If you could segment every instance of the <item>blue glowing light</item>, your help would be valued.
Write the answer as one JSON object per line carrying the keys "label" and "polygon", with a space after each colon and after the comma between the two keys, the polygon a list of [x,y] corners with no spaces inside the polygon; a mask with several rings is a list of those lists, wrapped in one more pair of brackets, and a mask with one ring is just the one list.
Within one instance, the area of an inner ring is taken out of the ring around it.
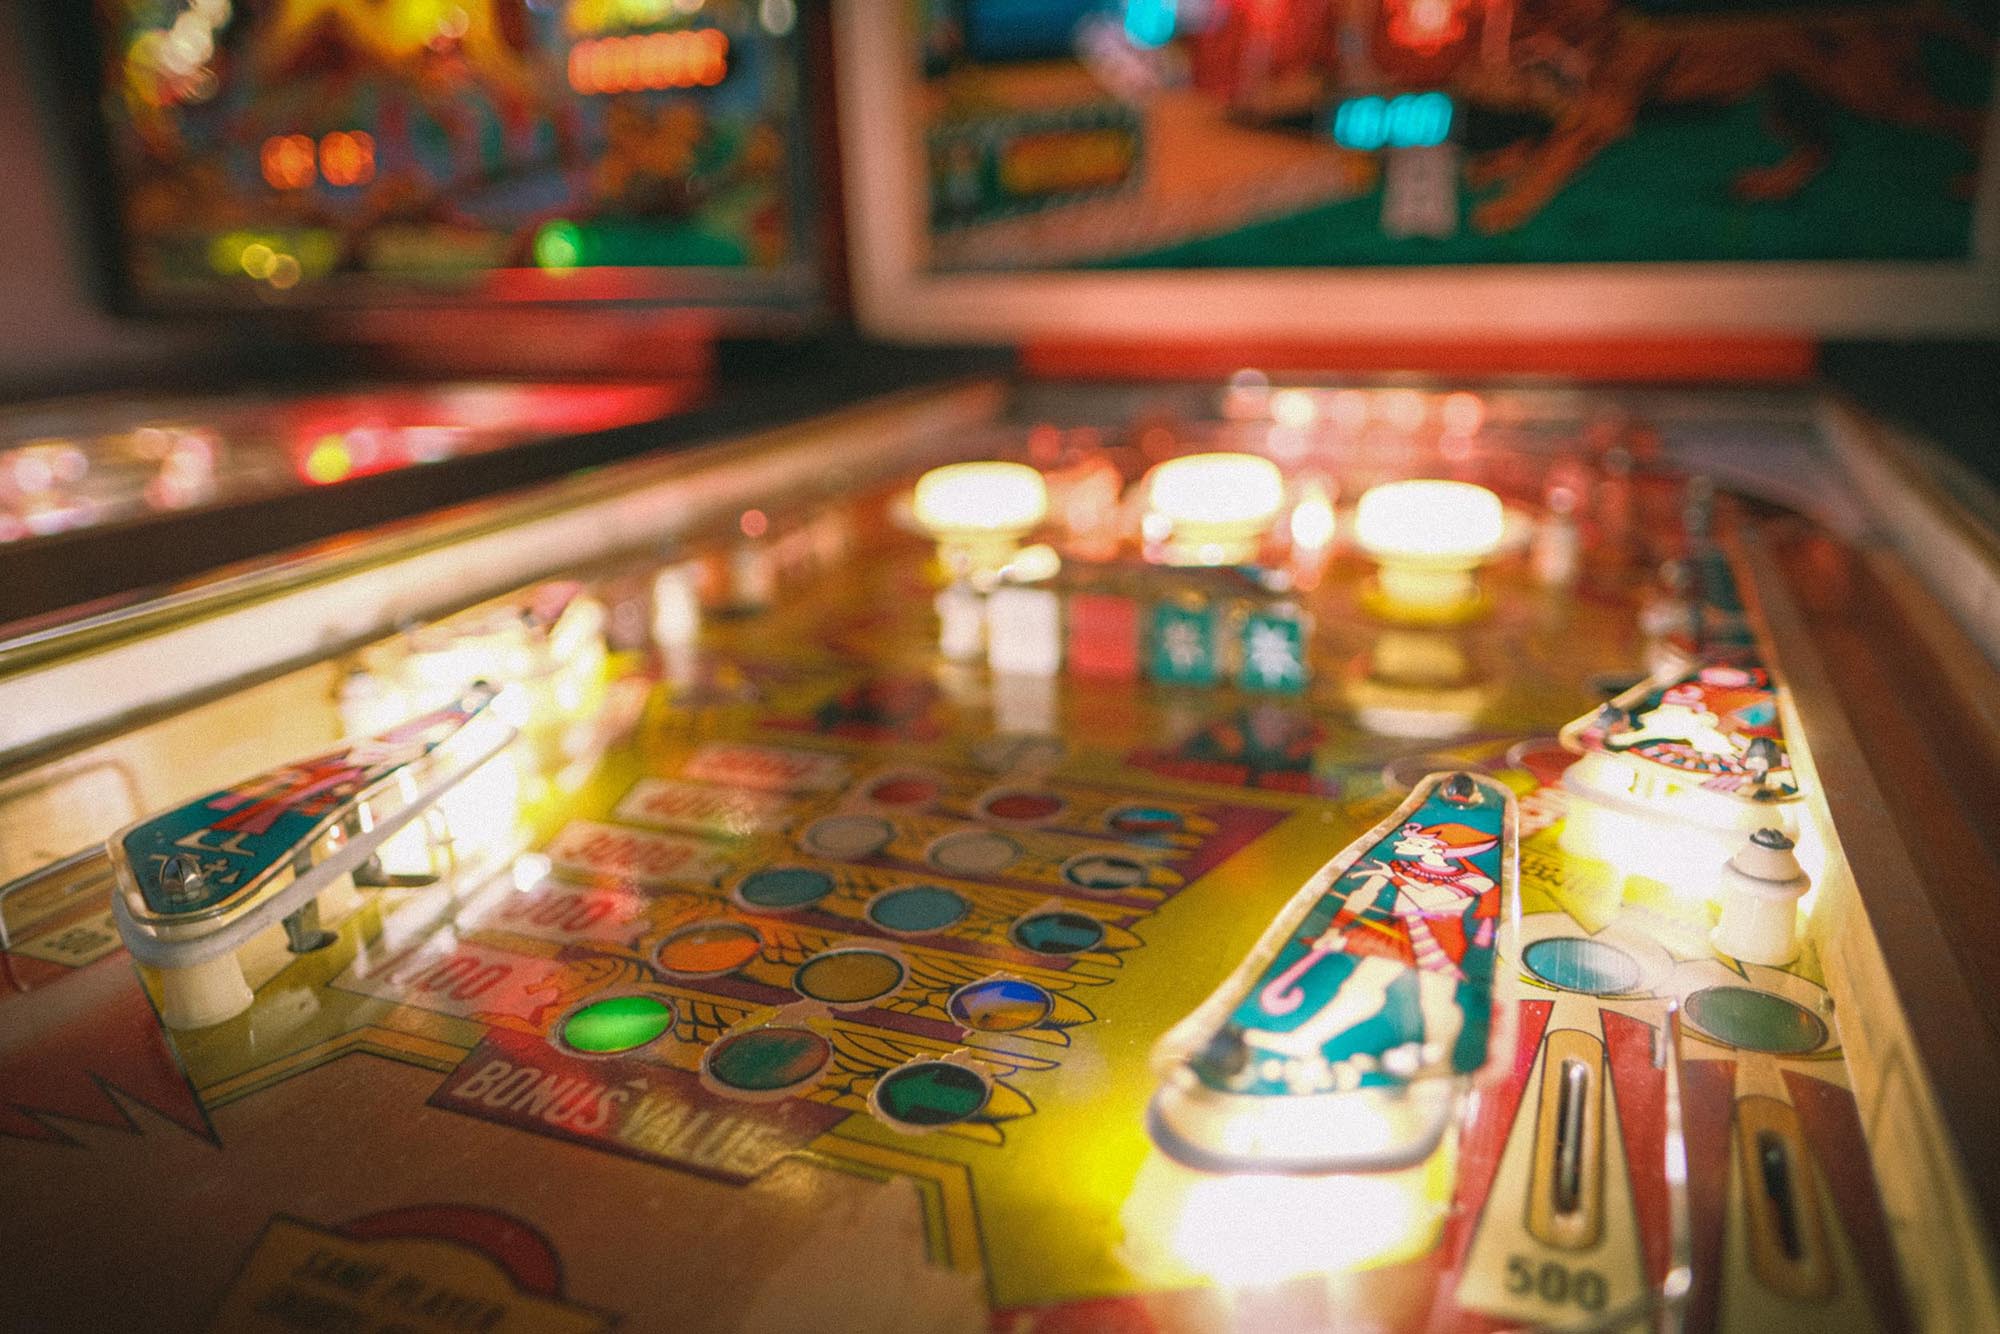
{"label": "blue glowing light", "polygon": [[1337,106],[1332,121],[1332,136],[1341,146],[1360,151],[1373,151],[1385,148],[1409,148],[1433,146],[1445,142],[1455,113],[1451,97],[1442,91],[1403,94],[1388,100],[1377,95],[1350,99]]}
{"label": "blue glowing light", "polygon": [[1175,35],[1178,18],[1178,0],[1126,0],[1124,23],[1126,35],[1134,45],[1143,48],[1156,48],[1163,45]]}

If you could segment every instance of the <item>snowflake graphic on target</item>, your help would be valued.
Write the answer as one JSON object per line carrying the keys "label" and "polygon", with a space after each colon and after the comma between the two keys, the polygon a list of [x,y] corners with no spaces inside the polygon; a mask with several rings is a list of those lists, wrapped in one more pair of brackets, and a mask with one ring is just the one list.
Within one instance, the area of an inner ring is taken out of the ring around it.
{"label": "snowflake graphic on target", "polygon": [[1201,666],[1206,657],[1205,637],[1197,624],[1187,620],[1177,620],[1164,628],[1162,634],[1162,649],[1177,671],[1192,672]]}
{"label": "snowflake graphic on target", "polygon": [[1245,643],[1245,673],[1256,685],[1276,689],[1295,688],[1303,683],[1304,673],[1297,633],[1286,625],[1271,621],[1254,621],[1248,628]]}

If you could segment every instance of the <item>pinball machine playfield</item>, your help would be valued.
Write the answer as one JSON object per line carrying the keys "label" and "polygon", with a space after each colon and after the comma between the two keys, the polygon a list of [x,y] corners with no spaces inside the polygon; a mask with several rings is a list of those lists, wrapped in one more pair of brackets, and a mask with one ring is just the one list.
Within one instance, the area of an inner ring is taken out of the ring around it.
{"label": "pinball machine playfield", "polygon": [[[1060,501],[982,595],[990,640],[974,655],[939,640],[954,591],[907,487],[937,438],[848,433],[848,485],[721,495],[714,522],[264,683],[70,754],[9,785],[10,812],[119,803],[135,822],[102,852],[19,874],[9,889],[5,1157],[23,1230],[9,1316],[25,1329],[122,1321],[228,1328],[1260,1328],[1767,1327],[1946,1328],[1990,1298],[1973,1202],[1899,1016],[1855,988],[1874,946],[1821,775],[1850,743],[1786,683],[1825,674],[1785,568],[1835,539],[1768,501],[1715,501],[1682,470],[1716,420],[1632,415],[1601,456],[1578,444],[1577,396],[1286,387],[1335,414],[1363,405],[1371,443],[1281,469],[1284,521],[1267,518],[1239,567],[1149,562],[1120,479],[1161,442],[1078,391],[982,429],[1035,462]],[[1501,497],[1501,527],[1466,602],[1398,604],[1353,493],[1417,464]],[[1745,868],[1745,829],[1771,828],[1808,897],[1787,953],[1730,928],[1725,868]],[[1181,393],[1175,452],[1284,430],[1228,394]],[[1019,670],[1032,609],[1058,607],[1055,670]],[[105,1281],[96,1257],[176,1239],[175,1263]],[[1779,431],[1760,403],[1781,477],[1816,458],[1809,433]],[[1830,487],[1795,502],[1830,524],[1850,501]],[[804,431],[777,450],[838,457],[839,438]],[[1658,783],[1590,775],[1596,764],[1642,766]]]}
{"label": "pinball machine playfield", "polygon": [[[1995,931],[2000,545],[1955,473],[1808,381],[1813,334],[1992,329],[1997,301],[1989,5],[1818,10],[1511,3],[1035,5],[961,1],[836,7],[850,264],[860,321],[882,337],[1022,340],[1027,375],[944,382],[671,456],[628,459],[253,566],[0,645],[0,1122],[10,1328],[418,1330],[1958,1330],[2000,1328]],[[398,5],[410,31],[331,0],[258,9],[110,7],[108,146],[135,295],[172,304],[521,301],[786,296],[801,252],[792,3]]]}

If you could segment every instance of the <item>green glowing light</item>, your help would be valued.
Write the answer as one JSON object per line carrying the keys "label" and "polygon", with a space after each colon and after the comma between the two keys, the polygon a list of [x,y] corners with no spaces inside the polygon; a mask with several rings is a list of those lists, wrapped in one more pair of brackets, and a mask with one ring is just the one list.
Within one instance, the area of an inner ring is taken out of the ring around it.
{"label": "green glowing light", "polygon": [[623,996],[599,1001],[579,1009],[563,1023],[561,1035],[563,1042],[574,1050],[595,1054],[613,1053],[631,1050],[652,1041],[668,1029],[674,1020],[670,1003],[657,998],[644,996]]}
{"label": "green glowing light", "polygon": [[546,224],[537,232],[533,247],[534,260],[542,268],[552,270],[566,270],[578,266],[582,261],[584,239],[581,230],[574,224],[565,220],[555,220]]}

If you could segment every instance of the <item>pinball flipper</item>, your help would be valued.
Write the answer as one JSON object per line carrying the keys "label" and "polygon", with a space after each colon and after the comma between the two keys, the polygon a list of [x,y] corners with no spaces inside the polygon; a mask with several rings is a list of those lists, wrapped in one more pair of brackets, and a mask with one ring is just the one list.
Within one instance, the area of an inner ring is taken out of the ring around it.
{"label": "pinball flipper", "polygon": [[292,952],[307,952],[333,939],[318,923],[318,897],[341,880],[380,881],[380,851],[394,836],[426,815],[447,791],[499,754],[517,734],[490,710],[498,689],[482,683],[472,686],[452,704],[339,750],[280,768],[133,824],[111,837],[107,850],[118,877],[112,905],[117,926],[135,960],[159,970],[162,1020],[177,1030],[211,1026],[246,1010],[253,997],[235,952],[270,926],[282,924]]}
{"label": "pinball flipper", "polygon": [[[1605,756],[1675,787],[1726,795],[1740,803],[1764,809],[1798,800],[1801,791],[1788,756],[1776,681],[1764,667],[1749,662],[1678,667],[1641,681],[1589,715],[1571,722],[1559,733],[1563,746],[1590,761]],[[1630,790],[1637,785],[1628,777],[1614,787]]]}
{"label": "pinball flipper", "polygon": [[1464,773],[1439,773],[1425,778],[1396,811],[1324,866],[1289,902],[1244,961],[1202,1005],[1163,1037],[1152,1058],[1160,1083],[1149,1108],[1149,1131],[1167,1155],[1201,1170],[1315,1173],[1396,1169],[1421,1161],[1434,1151],[1452,1121],[1465,1088],[1504,1044],[1510,1009],[1495,992],[1499,955],[1518,928],[1517,817],[1512,792],[1496,780]]}

